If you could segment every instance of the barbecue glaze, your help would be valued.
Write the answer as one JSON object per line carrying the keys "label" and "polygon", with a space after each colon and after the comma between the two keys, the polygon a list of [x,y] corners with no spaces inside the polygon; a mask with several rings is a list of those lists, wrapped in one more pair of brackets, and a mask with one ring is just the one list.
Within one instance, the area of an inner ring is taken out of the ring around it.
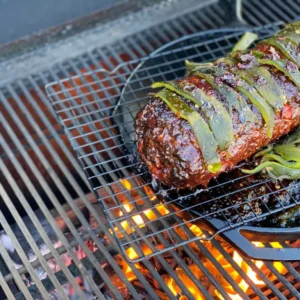
{"label": "barbecue glaze", "polygon": [[[220,169],[216,172],[211,171],[189,122],[173,111],[160,97],[151,95],[149,102],[138,114],[136,118],[136,128],[138,153],[152,175],[164,185],[180,189],[185,188],[193,188],[199,185],[206,186],[212,178],[220,173],[231,169],[243,160],[248,158],[255,153],[262,147],[288,133],[300,123],[300,88],[299,66],[295,63],[300,56],[299,45],[297,41],[297,31],[300,36],[300,22],[288,26],[274,37],[269,44],[267,39],[251,50],[230,53],[227,58],[218,60],[210,65],[196,67],[183,79],[177,80],[172,83],[193,96],[198,91],[218,100],[230,115],[234,139],[225,147],[218,147],[217,152],[220,162]],[[177,93],[186,104],[200,115],[206,121],[215,137],[217,128],[213,128],[208,120],[206,108]],[[239,108],[230,105],[229,96],[220,92],[220,86],[226,89],[232,94],[238,95],[239,104],[246,103],[247,108]],[[266,94],[262,93],[271,87],[270,81],[275,86],[274,93],[278,99],[265,99]],[[291,55],[287,55],[280,47],[275,47],[274,38],[286,46],[287,51],[291,49]],[[264,73],[260,76],[254,76],[260,68],[264,68]],[[268,83],[263,75],[271,75]],[[246,81],[248,72],[252,82]],[[260,96],[253,100],[254,95]],[[293,56],[295,61],[289,60]],[[246,119],[245,115],[252,118]],[[287,39],[291,34],[291,40]],[[213,82],[207,78],[213,78]],[[176,90],[171,92],[176,94]]]}

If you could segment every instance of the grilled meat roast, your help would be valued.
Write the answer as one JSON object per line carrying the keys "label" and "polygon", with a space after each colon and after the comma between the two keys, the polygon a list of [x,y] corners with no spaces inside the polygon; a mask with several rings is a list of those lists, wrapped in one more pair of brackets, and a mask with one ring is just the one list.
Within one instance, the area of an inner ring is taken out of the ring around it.
{"label": "grilled meat roast", "polygon": [[137,114],[136,121],[137,148],[140,156],[152,175],[164,185],[180,189],[187,188],[193,188],[199,185],[206,186],[212,178],[225,171],[231,169],[239,163],[257,152],[262,147],[288,133],[300,123],[300,74],[299,70],[300,62],[300,21],[287,26],[273,37],[260,42],[252,50],[240,50],[229,53],[227,57],[211,63],[199,64],[192,63],[188,64],[188,74],[185,78],[169,82],[160,82],[153,85],[154,88],[162,88],[155,94],[149,95],[149,103]]}

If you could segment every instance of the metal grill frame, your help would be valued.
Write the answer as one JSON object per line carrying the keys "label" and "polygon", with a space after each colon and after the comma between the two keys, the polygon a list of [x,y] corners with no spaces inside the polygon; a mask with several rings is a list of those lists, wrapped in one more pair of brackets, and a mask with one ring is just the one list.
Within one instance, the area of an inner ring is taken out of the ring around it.
{"label": "metal grill frame", "polygon": [[[160,201],[155,192],[147,193],[151,187],[151,182],[140,182],[137,178],[144,174],[131,171],[138,162],[126,165],[121,160],[135,153],[126,153],[123,148],[131,144],[134,149],[135,143],[131,135],[134,130],[128,132],[126,128],[127,122],[131,124],[133,129],[134,118],[133,114],[142,108],[145,98],[138,95],[142,90],[142,95],[147,95],[150,84],[157,81],[156,76],[161,76],[163,81],[179,78],[178,70],[182,71],[185,66],[172,67],[182,61],[182,55],[179,59],[176,55],[184,53],[184,58],[206,61],[208,55],[214,60],[226,54],[245,30],[246,29],[224,29],[224,30],[204,32],[185,37],[170,44],[183,44],[177,48],[165,51],[170,45],[168,44],[148,57],[124,63],[109,71],[101,69],[49,84],[46,87],[47,94],[60,120],[97,197],[102,205],[104,213],[125,257],[132,262],[136,262],[170,250],[196,240],[210,240],[222,232],[260,219],[293,206],[299,203],[292,195],[288,204],[281,203],[275,192],[271,190],[268,184],[272,179],[268,179],[262,182],[267,191],[266,196],[273,194],[278,201],[279,207],[271,208],[257,195],[249,200],[242,194],[244,189],[252,188],[255,193],[256,184],[220,196],[216,198],[212,197],[205,201],[201,201],[193,207],[175,210],[170,201]],[[215,215],[217,211],[204,212],[202,216],[193,214],[189,212],[196,207],[204,211],[203,207],[208,204],[219,206],[218,212],[226,221],[226,225],[214,233],[201,236],[186,235],[182,241],[175,229],[180,229],[186,232],[185,227],[189,224]],[[264,39],[274,33],[280,24],[274,24],[253,29]],[[213,189],[221,188],[225,185],[237,185],[238,180],[248,178],[249,174],[239,178],[210,186],[206,192],[210,195]],[[251,204],[258,201],[267,209],[264,213],[256,214],[252,208]],[[253,216],[245,218],[239,213],[239,209],[243,204],[253,211]],[[233,223],[226,215],[229,209],[234,209],[240,220]],[[241,195],[244,200],[239,204],[234,204],[231,200],[231,196],[236,193]],[[131,246],[136,252],[138,257],[132,260],[126,253],[126,248]],[[151,63],[149,68],[143,68],[142,63],[159,58],[163,60],[162,64]],[[121,107],[129,112],[130,120],[124,123],[118,119],[125,115],[124,111],[118,112]],[[218,201],[230,200],[230,205],[220,209]],[[141,85],[138,89],[130,88],[129,92],[123,89],[124,83],[127,88],[129,84]],[[98,190],[104,188],[107,193],[106,197],[96,194]],[[200,39],[199,43],[184,45],[188,39],[195,40]],[[134,80],[132,76],[140,72],[147,75]],[[147,218],[150,208],[155,216],[152,220]],[[176,217],[183,212],[189,216],[184,219]],[[129,189],[121,181],[126,179],[131,184]],[[163,206],[168,213],[164,215],[159,211]],[[119,198],[125,197],[129,202],[121,202]],[[84,144],[78,145],[79,139],[84,139]],[[288,187],[282,187],[278,192],[282,190],[289,191]],[[135,111],[129,106],[137,104]],[[126,92],[131,94],[124,101]],[[139,196],[134,198],[133,194],[138,192]],[[116,150],[120,150],[120,155],[115,154]],[[127,142],[122,139],[127,134]],[[165,77],[171,73],[173,78]],[[81,128],[89,127],[87,132]],[[160,71],[167,67],[168,71]],[[182,197],[190,197],[192,193]],[[104,133],[109,136],[103,138]],[[101,150],[96,148],[100,144]],[[143,80],[148,80],[146,85]],[[153,202],[150,198],[156,198]],[[110,204],[113,198],[114,204]],[[111,84],[108,88],[104,86]],[[113,142],[113,146],[108,145]]]}
{"label": "metal grill frame", "polygon": [[[118,252],[118,248],[105,222],[99,216],[90,203],[91,197],[78,179],[78,174],[85,181],[85,176],[62,134],[62,129],[53,122],[54,113],[42,87],[49,82],[74,74],[82,73],[82,65],[88,72],[103,62],[111,69],[118,63],[146,55],[166,43],[189,33],[225,26],[225,18],[219,4],[215,3],[200,10],[195,9],[190,13],[178,16],[172,20],[148,28],[129,37],[126,30],[120,34],[121,39],[86,51],[57,64],[50,63],[36,70],[30,65],[25,71],[21,68],[13,72],[18,74],[12,78],[7,77],[6,70],[2,71],[7,79],[1,86],[1,90],[17,91],[18,95],[4,95],[0,100],[6,105],[17,104],[21,110],[7,115],[13,117],[11,132],[16,131],[20,123],[24,130],[21,138],[28,142],[28,146],[20,144],[13,147],[8,142],[2,166],[6,166],[7,161],[19,166],[14,173],[8,172],[4,174],[1,167],[1,174],[8,184],[2,187],[8,192],[12,188],[24,205],[28,203],[30,209],[32,197],[42,207],[44,198],[39,198],[35,185],[26,169],[23,169],[14,155],[18,155],[30,161],[30,157],[26,156],[26,152],[30,147],[34,153],[39,153],[41,143],[46,145],[49,150],[46,159],[38,158],[30,162],[43,167],[53,156],[64,173],[59,178],[67,177],[72,187],[77,189],[78,195],[66,199],[75,215],[83,218],[82,213],[76,209],[78,199],[81,199],[83,204],[96,219],[97,229],[92,229],[85,223],[81,229],[80,236],[67,236],[68,241],[54,251],[38,256],[31,261],[23,256],[21,260],[22,266],[16,269],[6,250],[0,252],[2,257],[6,254],[9,259],[0,260],[1,271],[0,278],[1,287],[9,299],[47,298],[55,288],[53,284],[56,277],[61,285],[67,282],[77,291],[80,285],[69,278],[84,275],[74,262],[65,270],[58,271],[53,276],[47,271],[47,277],[39,282],[33,281],[29,287],[24,285],[23,279],[28,272],[26,265],[31,264],[35,270],[40,267],[43,257],[47,262],[51,259],[57,262],[63,253],[73,252],[72,248],[89,239],[96,242],[98,250],[80,261],[87,270],[91,270],[95,263],[105,264],[114,270],[128,289],[128,293],[135,299],[139,298],[139,291],[135,284],[127,281],[124,273],[114,261],[114,255]],[[219,283],[219,274],[229,287],[244,299],[294,299],[299,299],[300,275],[299,263],[282,263],[289,273],[280,275],[272,263],[264,262],[266,273],[259,269],[251,259],[244,259],[245,265],[251,268],[266,283],[263,288],[257,285],[233,259],[231,255],[219,240],[212,240],[211,244],[224,258],[226,262],[250,287],[245,293],[222,263],[217,260],[210,247],[205,243],[195,242],[199,250],[208,261],[212,262],[218,270],[218,275],[207,269],[194,250],[188,244],[182,247],[188,257],[194,261],[212,287],[225,299],[230,300],[229,292]],[[295,0],[284,2],[278,0],[270,1],[253,0],[244,2],[244,17],[251,25],[261,25],[279,20],[290,22],[300,15],[300,2]],[[153,265],[152,261],[145,260],[142,264],[156,280],[160,290],[171,299],[177,299]],[[149,284],[148,279],[134,264],[128,264],[137,278],[138,283],[142,285],[151,299],[159,299],[153,287]],[[173,269],[166,269],[166,274],[171,276],[180,289],[180,294],[192,298],[183,279],[178,277]],[[46,173],[42,174],[43,189],[46,193],[54,187],[59,189],[64,185],[65,181],[51,185],[43,178],[54,171],[49,167]],[[206,299],[213,299],[211,292],[200,280],[190,277]],[[172,249],[168,255],[177,262],[184,273],[188,273],[189,267]],[[34,137],[26,128],[20,115],[26,116],[34,125]],[[14,174],[21,175],[31,194],[26,194],[18,184]],[[18,217],[18,212],[14,206],[8,204],[14,201],[9,192],[6,198],[1,192],[2,199]],[[105,234],[111,243],[110,245],[103,244],[98,235]],[[58,161],[60,148],[66,154],[68,161]],[[51,199],[57,206],[62,208],[58,196],[52,194]],[[38,219],[35,225],[37,232],[42,232],[42,222]],[[112,293],[116,299],[123,299],[120,291],[115,289]],[[17,253],[21,252],[24,246],[13,243]],[[24,94],[30,103],[25,109],[21,105],[24,101]],[[56,149],[48,144],[51,138],[57,141]],[[53,221],[50,226],[63,234],[60,228]],[[43,212],[48,221],[52,212],[47,209]],[[163,255],[158,255],[159,262],[168,264]],[[289,249],[291,245],[280,241],[281,247]],[[48,291],[41,293],[39,288],[42,283]],[[66,291],[62,293],[57,290],[55,294],[63,298]],[[111,279],[105,278],[103,282],[109,286]],[[269,272],[276,277],[275,281],[268,276]],[[6,115],[0,122],[7,124]],[[47,109],[43,111],[39,104],[45,105]],[[49,130],[50,135],[44,134],[43,129]],[[20,219],[16,219],[16,224],[21,225]],[[126,52],[127,58],[119,55]],[[74,170],[69,170],[69,161]],[[72,221],[67,218],[69,228]],[[15,231],[8,235],[14,237]],[[31,95],[32,90],[38,97]],[[32,215],[36,211],[28,210]],[[25,235],[26,240],[29,241],[29,236]],[[1,146],[9,141],[4,140]],[[19,140],[16,135],[13,140]],[[42,236],[42,242],[47,237]],[[55,215],[61,217],[59,212]],[[91,274],[90,279],[95,280]],[[2,224],[5,219],[0,219]],[[98,285],[97,290],[102,288]]]}

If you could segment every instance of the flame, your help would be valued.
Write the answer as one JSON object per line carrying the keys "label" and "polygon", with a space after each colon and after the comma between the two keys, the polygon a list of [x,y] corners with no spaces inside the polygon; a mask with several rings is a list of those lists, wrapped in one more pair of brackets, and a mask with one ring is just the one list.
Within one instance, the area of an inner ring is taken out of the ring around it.
{"label": "flame", "polygon": [[[131,216],[131,218],[134,222],[139,228],[143,228],[145,225],[145,223],[141,214],[144,214],[147,218],[149,220],[154,220],[158,218],[157,213],[154,212],[154,209],[147,209],[136,215]],[[129,221],[125,220],[120,223],[124,230],[129,234],[135,230],[128,222]],[[155,207],[156,209],[160,214],[162,216],[169,214],[169,210],[163,205],[159,205]],[[130,204],[124,204],[123,206],[126,211],[126,212],[130,212],[133,210],[133,206]],[[118,230],[116,227],[115,229],[116,233]]]}
{"label": "flame", "polygon": [[[178,267],[177,269],[176,267],[176,273],[180,279],[187,287],[190,293],[193,295],[193,299],[201,300],[205,299],[199,289],[186,273],[184,270]],[[165,280],[167,285],[174,295],[175,296],[177,296],[181,294],[181,290],[173,278],[169,277]],[[195,275],[199,280],[202,275],[202,273],[200,270],[197,265],[191,265],[189,267],[194,275]],[[187,297],[183,295],[178,299],[184,300],[188,299]]]}
{"label": "flame", "polygon": [[[238,253],[239,252],[233,251],[233,259],[246,274],[255,285],[260,286],[265,286],[265,282],[260,279],[257,274],[243,259]],[[248,290],[249,286],[244,279],[240,278],[240,276],[237,272],[233,270],[233,274],[229,272],[238,284],[241,289],[246,293]],[[274,262],[273,264],[276,269],[282,274],[286,274],[287,270],[281,262]],[[230,292],[227,290],[229,297],[234,300],[242,300],[242,297],[235,293]],[[252,260],[258,269],[262,270],[265,266],[263,261],[256,260]],[[274,248],[282,248],[279,242],[271,242],[270,245]],[[260,242],[251,242],[257,247],[264,247],[264,245]],[[217,296],[221,299],[224,298],[216,291]],[[220,260],[221,256],[216,259]],[[222,265],[225,269],[227,266]],[[230,287],[231,291],[232,289],[231,285]]]}
{"label": "flame", "polygon": [[120,181],[124,188],[128,190],[131,190],[132,186],[129,180],[124,179],[120,179]]}
{"label": "flame", "polygon": [[[155,220],[161,216],[164,216],[170,213],[164,204],[155,205],[155,208],[147,209],[137,213],[133,213],[135,207],[143,204],[138,195],[131,190],[132,186],[128,180],[124,179],[119,180],[126,190],[129,190],[135,201],[135,206],[131,203],[122,203],[123,207],[122,212],[132,214],[128,216],[137,227],[141,228],[145,227],[145,221],[151,221]],[[224,256],[216,249],[212,245],[210,241],[201,241],[212,253],[216,259],[225,270],[239,286],[243,292],[247,294],[249,288],[248,284],[235,269],[230,262],[226,260]],[[227,293],[230,299],[235,300],[243,300],[243,299],[210,261],[205,261],[204,265],[211,273]],[[245,273],[250,280],[257,286],[261,287],[265,286],[265,282],[261,280],[256,272],[248,265],[237,251],[233,251],[232,258],[236,263]],[[180,279],[187,287],[194,299],[201,300],[204,298],[199,289],[182,268],[176,267],[174,270]],[[170,275],[164,274],[162,276],[167,285],[174,295],[181,300],[188,300],[187,296],[182,294],[182,291],[174,279]],[[131,281],[137,279],[129,265],[122,259],[121,265],[126,277]],[[205,235],[200,228],[194,224],[190,223],[185,223],[196,237],[202,237]],[[194,275],[201,281],[205,277],[196,264],[192,263],[189,267]],[[135,229],[131,222],[127,219],[120,223],[122,227],[128,234],[132,233]],[[138,253],[131,247],[125,251],[130,260],[134,260],[140,257],[140,253]],[[274,261],[273,265],[282,275],[288,272],[282,263]],[[258,270],[262,270],[266,276],[267,269],[262,261],[256,260],[252,260]],[[157,198],[148,186],[143,187],[151,202]],[[148,255],[153,252],[147,245],[142,244],[141,250],[144,255]],[[184,239],[188,238],[180,226],[174,229]],[[282,248],[279,242],[271,242],[271,246],[275,248]],[[199,251],[194,242],[190,243],[190,247],[196,251]],[[265,247],[261,242],[252,242],[257,247]],[[222,295],[215,289],[214,292],[219,299],[223,299]],[[139,269],[143,268],[139,262],[134,265]],[[158,245],[159,248],[163,248],[163,245]],[[121,212],[120,217],[124,214]],[[271,275],[268,277],[272,280]]]}
{"label": "flame", "polygon": [[143,186],[143,187],[147,195],[148,195],[150,200],[153,201],[157,198],[156,195],[155,195],[150,187],[146,185]]}

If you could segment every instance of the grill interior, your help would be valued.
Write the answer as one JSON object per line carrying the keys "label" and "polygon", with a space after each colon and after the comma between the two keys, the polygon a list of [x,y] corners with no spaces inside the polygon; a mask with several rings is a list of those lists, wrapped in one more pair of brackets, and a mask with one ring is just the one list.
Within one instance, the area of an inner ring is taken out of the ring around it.
{"label": "grill interior", "polygon": [[[133,260],[127,256],[129,260],[136,262],[144,258],[165,252],[176,247],[198,239],[211,240],[216,234],[228,229],[255,221],[296,205],[298,201],[294,198],[298,191],[298,182],[278,183],[277,189],[270,178],[246,175],[239,171],[240,165],[231,172],[211,183],[207,189],[199,189],[195,191],[186,191],[182,193],[169,189],[158,187],[158,183],[154,181],[137,158],[134,123],[136,114],[147,102],[151,84],[158,81],[166,81],[184,77],[185,72],[184,59],[200,62],[215,60],[226,55],[242,35],[244,30],[214,30],[207,33],[193,34],[164,47],[147,58],[128,62],[117,67],[113,71],[98,70],[47,85],[47,93],[65,129],[72,146],[78,157],[108,220],[110,226],[125,255],[127,247],[133,247],[138,256]],[[195,236],[187,226],[211,217],[222,219],[224,223],[215,234],[206,234]],[[269,37],[279,29],[277,24],[255,29],[261,39]],[[184,236],[177,235],[179,230],[185,232]],[[250,163],[242,163],[243,167]],[[199,212],[194,215],[191,211]]]}
{"label": "grill interior", "polygon": [[[45,94],[44,86],[48,83],[103,67],[110,70],[127,61],[137,60],[164,44],[188,34],[212,28],[224,27],[224,14],[221,7],[217,2],[204,8],[182,15],[178,15],[172,20],[147,29],[142,32],[88,52],[35,73],[26,72],[26,78],[20,73],[17,79],[6,83],[0,87],[1,115],[1,213],[0,218],[2,227],[0,249],[1,253],[0,280],[4,298],[31,299],[54,297],[67,298],[66,289],[73,289],[80,299],[88,298],[92,294],[98,297],[122,299],[126,293],[127,297],[139,299],[146,289],[148,298],[157,299],[164,297],[174,299],[184,295],[192,300],[194,295],[185,284],[186,277],[180,276],[169,263],[171,258],[178,264],[182,274],[187,274],[195,283],[197,290],[203,294],[204,299],[211,299],[218,291],[219,298],[230,299],[233,293],[244,299],[299,299],[299,263],[281,263],[287,271],[283,272],[272,263],[266,261],[260,269],[252,260],[244,259],[243,265],[237,264],[228,245],[219,239],[201,243],[197,240],[193,246],[184,244],[185,260],[173,249],[168,255],[158,254],[157,259],[166,271],[162,274],[153,260],[146,260],[140,264],[126,263],[119,263],[119,249],[87,181],[84,173],[81,168]],[[300,1],[244,1],[244,17],[252,25],[261,25],[281,20],[289,23],[300,15]],[[251,268],[265,284],[259,285],[246,274],[245,265]],[[284,242],[264,246],[299,247],[299,240],[292,244]],[[202,275],[192,271],[187,259],[193,260]],[[164,279],[167,274],[176,286],[176,294]],[[235,272],[248,284],[247,290],[241,288]],[[129,266],[136,279],[126,278],[126,269]],[[200,260],[199,255],[211,263],[215,268],[208,268],[204,261]],[[78,280],[79,277],[84,279],[85,290]],[[155,284],[149,280],[149,274],[154,278]],[[222,256],[224,260],[218,260],[218,255]],[[113,281],[112,273],[118,280]]]}

